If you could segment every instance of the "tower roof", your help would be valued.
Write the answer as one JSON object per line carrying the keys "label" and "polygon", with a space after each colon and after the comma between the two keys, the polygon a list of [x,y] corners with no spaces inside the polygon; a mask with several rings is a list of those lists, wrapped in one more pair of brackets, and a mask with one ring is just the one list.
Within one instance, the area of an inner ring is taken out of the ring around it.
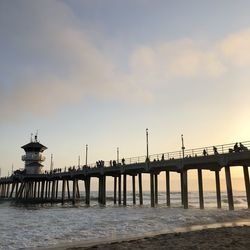
{"label": "tower roof", "polygon": [[42,152],[47,149],[47,147],[38,142],[31,142],[21,147],[22,148],[26,151],[37,151]]}

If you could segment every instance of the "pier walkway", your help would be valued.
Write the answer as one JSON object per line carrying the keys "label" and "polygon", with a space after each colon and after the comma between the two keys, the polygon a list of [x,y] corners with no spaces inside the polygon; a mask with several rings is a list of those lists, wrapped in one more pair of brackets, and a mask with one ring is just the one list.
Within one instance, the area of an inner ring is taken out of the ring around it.
{"label": "pier walkway", "polygon": [[[69,200],[74,204],[80,199],[79,182],[83,180],[85,188],[85,195],[84,197],[86,204],[90,204],[90,183],[92,178],[98,178],[99,188],[98,200],[100,204],[106,204],[106,177],[112,177],[114,181],[114,203],[127,205],[127,177],[132,176],[132,184],[133,204],[136,204],[136,176],[138,181],[139,204],[143,204],[142,174],[150,174],[150,184],[151,206],[155,206],[158,202],[158,176],[161,172],[165,172],[166,176],[166,205],[171,206],[170,191],[170,182],[171,172],[175,172],[180,174],[181,200],[184,208],[188,208],[188,170],[194,169],[197,170],[200,208],[204,209],[203,186],[203,179],[202,170],[209,170],[214,172],[216,186],[217,202],[217,207],[221,209],[220,171],[224,168],[225,174],[229,209],[233,211],[234,207],[233,194],[230,167],[241,166],[243,170],[247,201],[248,208],[250,208],[250,196],[249,173],[248,166],[250,166],[250,141],[242,142],[245,148],[234,150],[234,143],[214,146],[163,153],[146,156],[135,157],[123,159],[121,163],[117,162],[114,164],[109,161],[98,164],[88,164],[88,166],[80,166],[63,172],[40,174],[16,174],[9,177],[0,178],[0,199],[12,199],[17,202],[27,202],[31,201],[44,202],[56,202],[60,201],[63,204]],[[59,198],[59,187],[61,194]]]}

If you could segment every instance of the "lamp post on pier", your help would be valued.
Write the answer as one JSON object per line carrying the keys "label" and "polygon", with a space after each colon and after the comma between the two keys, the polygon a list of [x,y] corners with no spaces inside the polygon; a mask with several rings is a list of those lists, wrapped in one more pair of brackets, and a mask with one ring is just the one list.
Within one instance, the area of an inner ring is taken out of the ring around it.
{"label": "lamp post on pier", "polygon": [[119,164],[119,147],[117,147],[117,164]]}
{"label": "lamp post on pier", "polygon": [[182,146],[182,156],[184,159],[184,149],[185,151],[184,141],[183,134],[181,134]]}
{"label": "lamp post on pier", "polygon": [[88,144],[86,144],[86,156],[85,163],[86,167],[87,165],[88,161],[87,163],[88,157]]}
{"label": "lamp post on pier", "polygon": [[148,128],[146,128],[146,148],[147,156],[146,160],[148,161],[149,159],[149,155],[148,142]]}

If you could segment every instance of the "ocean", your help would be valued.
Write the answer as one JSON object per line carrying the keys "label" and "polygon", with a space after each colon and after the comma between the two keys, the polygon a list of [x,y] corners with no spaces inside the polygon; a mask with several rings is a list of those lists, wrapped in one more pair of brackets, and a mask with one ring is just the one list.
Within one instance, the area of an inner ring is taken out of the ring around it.
{"label": "ocean", "polygon": [[[234,197],[235,211],[228,211],[227,198],[226,193],[222,192],[222,209],[216,209],[216,192],[204,192],[205,209],[200,211],[199,207],[198,192],[189,192],[189,209],[183,209],[181,205],[180,192],[171,192],[171,207],[166,206],[166,197],[165,192],[159,192],[159,204],[154,208],[150,208],[150,197],[148,192],[144,192],[143,196],[144,202],[144,206],[136,205],[132,205],[132,193],[128,192],[127,200],[128,205],[126,207],[113,204],[112,192],[107,192],[107,202],[106,206],[100,206],[97,201],[97,192],[91,192],[91,202],[90,206],[86,206],[83,201],[74,206],[70,203],[63,205],[59,204],[27,205],[15,205],[8,201],[1,201],[0,206],[0,223],[1,227],[0,236],[0,249],[27,249],[60,245],[76,242],[93,240],[108,239],[112,240],[137,236],[141,236],[145,234],[154,234],[160,232],[171,232],[183,227],[216,223],[243,221],[250,221],[250,211],[247,207],[247,204],[245,192],[238,192],[234,191]],[[136,198],[138,203],[139,197]]]}

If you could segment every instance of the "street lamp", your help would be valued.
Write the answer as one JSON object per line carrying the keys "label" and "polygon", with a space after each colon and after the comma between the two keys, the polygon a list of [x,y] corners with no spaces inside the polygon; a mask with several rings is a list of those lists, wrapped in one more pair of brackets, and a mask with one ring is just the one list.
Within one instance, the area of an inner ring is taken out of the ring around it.
{"label": "street lamp", "polygon": [[86,144],[86,159],[85,164],[87,167],[88,154],[88,144]]}
{"label": "street lamp", "polygon": [[117,164],[119,164],[119,147],[117,147]]}
{"label": "street lamp", "polygon": [[185,151],[184,141],[183,134],[181,134],[182,146],[182,156],[184,159],[184,149]]}
{"label": "street lamp", "polygon": [[149,160],[149,155],[148,142],[148,128],[146,128],[146,146],[147,156],[147,160]]}

